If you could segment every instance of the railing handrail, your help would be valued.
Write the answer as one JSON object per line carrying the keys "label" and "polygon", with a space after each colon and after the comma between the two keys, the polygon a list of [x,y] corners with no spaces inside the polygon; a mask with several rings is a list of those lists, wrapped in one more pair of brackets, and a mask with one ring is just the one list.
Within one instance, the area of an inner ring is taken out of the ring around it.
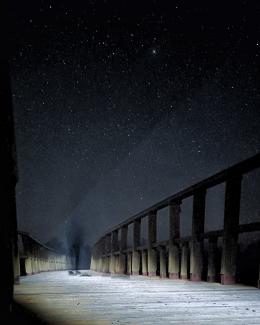
{"label": "railing handrail", "polygon": [[114,226],[104,233],[97,242],[98,242],[107,235],[114,231],[119,229],[124,226],[127,226],[137,219],[141,219],[148,215],[149,212],[153,211],[157,211],[162,209],[168,206],[174,202],[180,202],[185,199],[191,196],[196,192],[201,190],[205,190],[220,184],[233,177],[241,176],[255,169],[260,167],[260,153],[259,153],[249,158],[231,166],[217,173],[182,190],[166,198],[134,215],[126,220]]}
{"label": "railing handrail", "polygon": [[[239,234],[251,232],[260,231],[260,222],[252,222],[254,223],[243,224],[239,225],[238,230]],[[213,230],[205,232],[202,236],[203,239],[207,239],[211,237],[222,237],[224,232],[223,229],[216,229],[218,230]],[[178,239],[174,239],[173,242],[175,243],[190,242],[192,238],[192,236],[191,235],[187,235],[182,237]],[[158,241],[155,243],[153,243],[153,247],[164,246],[168,246],[169,244],[169,240],[164,240]],[[146,243],[137,247],[136,248],[137,251],[146,250],[149,248],[148,244]],[[110,256],[112,254],[116,255],[121,253],[120,249],[117,251],[103,254],[102,257]],[[123,250],[123,253],[130,252],[134,251],[131,245]]]}
{"label": "railing handrail", "polygon": [[46,245],[42,243],[33,237],[27,232],[21,231],[17,231],[17,234],[22,236],[27,237],[32,241],[34,242],[41,247],[46,249],[54,253],[59,255],[63,255],[66,256],[66,254],[61,253],[50,247],[49,247]]}

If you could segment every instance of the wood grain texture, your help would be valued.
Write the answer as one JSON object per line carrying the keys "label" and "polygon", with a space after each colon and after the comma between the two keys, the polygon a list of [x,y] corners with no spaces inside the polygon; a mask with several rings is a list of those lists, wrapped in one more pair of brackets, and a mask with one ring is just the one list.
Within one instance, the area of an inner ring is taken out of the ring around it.
{"label": "wood grain texture", "polygon": [[22,277],[20,285],[15,286],[15,301],[38,314],[50,324],[86,324],[90,325],[127,324],[142,324],[146,325],[157,324],[204,324],[234,324],[239,325],[260,324],[260,290],[255,288],[241,285],[224,286],[217,283],[193,282],[182,280],[175,280],[152,278],[141,276],[132,277],[100,276],[92,272],[92,276],[71,276],[65,271],[36,274],[32,276]]}

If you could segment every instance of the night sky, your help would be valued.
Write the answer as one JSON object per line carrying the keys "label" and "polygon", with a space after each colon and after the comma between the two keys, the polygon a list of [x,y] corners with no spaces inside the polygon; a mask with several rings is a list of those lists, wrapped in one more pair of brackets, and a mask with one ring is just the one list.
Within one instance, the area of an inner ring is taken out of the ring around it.
{"label": "night sky", "polygon": [[[260,5],[253,1],[210,1],[70,1],[28,1],[10,1],[10,16],[11,56],[10,61],[18,159],[19,181],[17,185],[17,210],[19,229],[30,232],[35,237],[45,242],[55,237],[65,239],[70,226],[82,229],[87,243],[91,244],[109,227],[125,219],[135,213],[193,183],[260,151],[259,71],[260,51]],[[242,206],[241,218],[245,221],[259,220],[259,196],[260,172],[245,179],[246,197],[250,197],[251,203],[246,198]],[[223,186],[210,196],[207,208],[208,227],[217,227],[223,208]],[[184,219],[188,220],[190,211],[190,201],[184,210]]]}

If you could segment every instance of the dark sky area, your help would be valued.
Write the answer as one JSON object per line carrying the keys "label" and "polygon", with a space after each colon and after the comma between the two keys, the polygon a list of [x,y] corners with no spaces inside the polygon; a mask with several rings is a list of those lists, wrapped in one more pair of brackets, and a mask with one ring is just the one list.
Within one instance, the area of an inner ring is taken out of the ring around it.
{"label": "dark sky area", "polygon": [[[260,53],[260,4],[254,1],[137,1],[10,1],[12,54],[10,61],[17,144],[19,179],[17,187],[17,209],[19,229],[27,231],[44,242],[54,237],[64,239],[70,225],[79,225],[87,242],[91,244],[109,227],[125,219],[135,213],[187,186],[260,151],[259,71]],[[209,224],[214,225],[223,208],[223,188],[219,188],[213,196],[209,192],[208,214]],[[253,206],[259,205],[259,172],[244,180]],[[249,202],[242,205],[244,220],[259,220],[259,209],[249,207]],[[189,202],[183,213],[190,213]]]}

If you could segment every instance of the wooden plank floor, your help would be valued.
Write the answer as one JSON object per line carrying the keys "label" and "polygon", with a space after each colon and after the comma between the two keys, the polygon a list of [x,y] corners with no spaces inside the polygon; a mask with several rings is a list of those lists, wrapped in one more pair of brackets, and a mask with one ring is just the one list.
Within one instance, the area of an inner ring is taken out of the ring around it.
{"label": "wooden plank floor", "polygon": [[87,324],[92,325],[147,324],[183,324],[187,325],[192,324],[222,324],[234,324],[239,325],[260,324],[260,289],[239,285],[226,286],[201,282],[197,283],[186,281],[141,277],[134,277],[86,276],[72,276],[65,272],[50,272],[26,277],[22,277],[20,285],[15,286],[15,301],[21,305],[34,311],[43,318],[47,320],[49,324]]}

